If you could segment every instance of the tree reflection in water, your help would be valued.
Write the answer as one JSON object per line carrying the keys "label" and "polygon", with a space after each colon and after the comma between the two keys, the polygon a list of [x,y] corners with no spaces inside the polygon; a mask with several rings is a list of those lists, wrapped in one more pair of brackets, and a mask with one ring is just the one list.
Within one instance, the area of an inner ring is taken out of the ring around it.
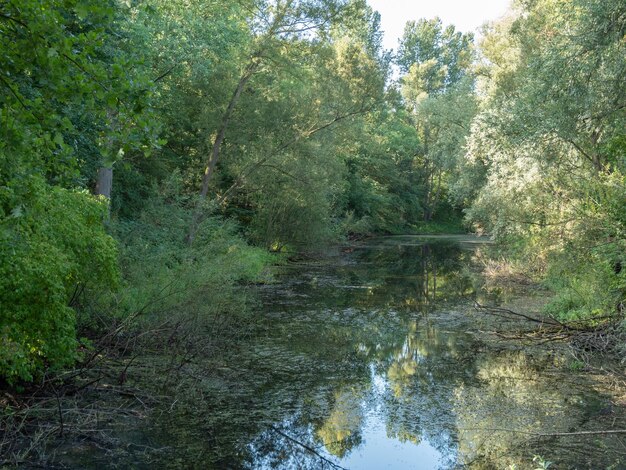
{"label": "tree reflection in water", "polygon": [[[221,385],[203,393],[203,402],[196,421],[186,416],[184,437],[174,431],[183,424],[180,418],[170,416],[168,439],[181,449],[194,436],[219,436],[213,441],[195,440],[205,462],[234,467],[269,468],[319,468],[330,465],[313,452],[342,465],[353,465],[357,468],[379,468],[382,463],[397,468],[443,467],[502,468],[515,463],[527,466],[536,452],[551,460],[567,463],[579,457],[565,442],[551,442],[549,448],[529,434],[509,433],[508,428],[526,432],[576,429],[593,415],[605,400],[580,378],[560,371],[550,350],[525,352],[516,345],[509,347],[490,345],[473,331],[472,319],[464,315],[477,294],[470,267],[473,249],[458,241],[421,239],[410,237],[369,242],[350,253],[323,263],[284,267],[277,285],[259,287],[260,305],[258,313],[264,319],[246,351],[238,351],[233,369],[241,371],[237,377],[224,377]],[[610,454],[592,455],[580,444],[589,457],[613,463]]]}

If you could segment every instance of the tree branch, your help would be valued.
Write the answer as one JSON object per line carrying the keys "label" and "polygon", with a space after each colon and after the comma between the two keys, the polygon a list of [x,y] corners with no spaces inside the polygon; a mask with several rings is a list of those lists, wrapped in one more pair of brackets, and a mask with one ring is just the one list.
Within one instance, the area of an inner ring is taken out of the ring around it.
{"label": "tree branch", "polygon": [[223,204],[230,195],[232,193],[242,185],[246,177],[251,174],[283,151],[299,142],[300,140],[311,137],[313,135],[324,130],[341,121],[353,116],[367,112],[370,109],[362,108],[336,117],[330,121],[326,123],[302,132],[289,141],[282,145],[269,155],[255,162],[250,164],[242,171],[240,175],[235,181],[218,199],[218,204]]}

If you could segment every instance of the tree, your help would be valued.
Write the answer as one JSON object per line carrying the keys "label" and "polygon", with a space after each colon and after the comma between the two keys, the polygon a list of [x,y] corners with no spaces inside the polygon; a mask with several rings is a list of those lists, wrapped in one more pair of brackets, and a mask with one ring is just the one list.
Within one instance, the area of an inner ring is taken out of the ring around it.
{"label": "tree", "polygon": [[350,139],[355,142],[354,150],[347,147],[346,162],[348,175],[345,193],[345,210],[349,215],[348,230],[360,233],[377,232],[400,233],[420,222],[422,215],[421,194],[419,188],[419,170],[415,164],[415,150],[420,144],[410,115],[405,111],[400,103],[395,103],[394,92],[390,92],[386,98],[386,103],[380,110],[367,116],[362,125],[353,129],[354,135]]}
{"label": "tree", "polygon": [[[206,161],[206,165],[202,178],[202,187],[200,193],[200,201],[206,200],[210,183],[220,156],[221,148],[233,115],[247,84],[256,73],[266,67],[271,67],[272,63],[280,63],[286,47],[295,39],[310,37],[315,33],[322,35],[336,16],[340,15],[345,7],[345,2],[341,0],[277,0],[273,2],[259,1],[252,6],[251,30],[253,37],[245,59],[241,66],[240,74],[230,98],[212,138],[211,149]],[[201,213],[198,212],[190,229],[188,240],[193,242],[195,227]]]}
{"label": "tree", "polygon": [[[542,261],[539,268],[548,273],[560,295],[553,309],[561,314],[580,315],[615,311],[626,293],[626,286],[611,267],[622,259],[626,233],[623,215],[618,215],[624,208],[624,144],[626,62],[623,40],[626,11],[622,1],[541,0],[522,3],[519,12],[491,27],[483,43],[484,61],[481,111],[472,125],[468,159],[486,168],[486,180],[469,213],[471,218],[498,236],[524,240],[528,258]],[[609,293],[602,286],[614,285]]]}
{"label": "tree", "polygon": [[452,24],[444,28],[439,18],[428,20],[408,21],[400,42],[396,61],[401,71],[411,83],[411,87],[415,93],[437,94],[459,82],[467,73],[472,61],[472,35],[457,32]]}
{"label": "tree", "polygon": [[472,35],[456,32],[453,26],[443,28],[440,19],[434,19],[407,23],[396,60],[404,74],[401,79],[402,93],[406,104],[412,113],[420,144],[416,151],[422,174],[420,184],[422,192],[423,220],[431,221],[445,195],[455,168],[464,152],[465,138],[469,133],[470,123],[476,108],[473,93],[474,80],[471,73],[472,49]]}
{"label": "tree", "polygon": [[[276,68],[271,75],[258,75],[259,91],[242,98],[242,109],[253,110],[264,118],[251,135],[265,135],[264,139],[256,139],[263,147],[257,147],[247,139],[244,147],[230,160],[235,165],[225,165],[224,170],[233,173],[234,182],[224,194],[239,193],[238,200],[253,206],[252,225],[255,238],[268,246],[294,245],[300,247],[313,246],[334,237],[333,221],[342,215],[338,197],[342,190],[344,174],[344,150],[351,146],[352,129],[358,128],[362,118],[378,106],[382,98],[386,70],[380,56],[369,54],[362,30],[336,26],[330,39],[314,44],[292,45],[291,67]],[[244,122],[247,128],[236,134],[250,133],[250,119]],[[266,87],[271,91],[264,94]],[[363,15],[364,21],[370,21]]]}

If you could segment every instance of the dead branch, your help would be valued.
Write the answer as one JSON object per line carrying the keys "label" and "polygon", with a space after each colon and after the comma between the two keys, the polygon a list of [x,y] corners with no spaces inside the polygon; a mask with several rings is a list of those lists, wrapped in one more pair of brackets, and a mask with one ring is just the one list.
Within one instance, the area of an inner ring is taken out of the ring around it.
{"label": "dead branch", "polygon": [[476,310],[481,311],[492,314],[500,313],[501,314],[506,314],[511,316],[518,317],[525,319],[529,321],[543,325],[560,326],[566,328],[570,328],[563,324],[553,319],[546,320],[537,318],[524,314],[507,309],[498,307],[484,306],[479,303],[475,300],[475,306]]}

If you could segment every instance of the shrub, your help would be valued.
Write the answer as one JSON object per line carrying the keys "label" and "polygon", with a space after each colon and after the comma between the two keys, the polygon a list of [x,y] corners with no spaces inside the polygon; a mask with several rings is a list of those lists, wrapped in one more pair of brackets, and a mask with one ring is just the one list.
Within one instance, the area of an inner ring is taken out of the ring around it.
{"label": "shrub", "polygon": [[0,194],[0,375],[10,383],[32,380],[47,367],[58,368],[73,363],[77,357],[76,325],[75,312],[69,305],[77,287],[92,284],[104,288],[113,286],[118,278],[116,242],[105,232],[103,221],[106,205],[87,193],[51,187],[40,181],[35,181],[27,198],[11,209],[11,195],[6,186]]}
{"label": "shrub", "polygon": [[120,255],[123,278],[123,286],[109,298],[94,307],[99,311],[109,311],[132,327],[148,329],[155,323],[167,321],[170,325],[181,322],[201,334],[202,326],[219,314],[232,315],[245,310],[246,300],[236,285],[241,282],[255,282],[262,280],[266,266],[277,259],[264,249],[249,246],[239,233],[237,223],[214,216],[207,217],[199,226],[192,246],[187,245],[186,238],[193,215],[193,209],[189,209],[187,200],[181,196],[181,182],[178,173],[174,173],[164,184],[138,217],[134,220],[119,221],[113,226],[120,243]]}

